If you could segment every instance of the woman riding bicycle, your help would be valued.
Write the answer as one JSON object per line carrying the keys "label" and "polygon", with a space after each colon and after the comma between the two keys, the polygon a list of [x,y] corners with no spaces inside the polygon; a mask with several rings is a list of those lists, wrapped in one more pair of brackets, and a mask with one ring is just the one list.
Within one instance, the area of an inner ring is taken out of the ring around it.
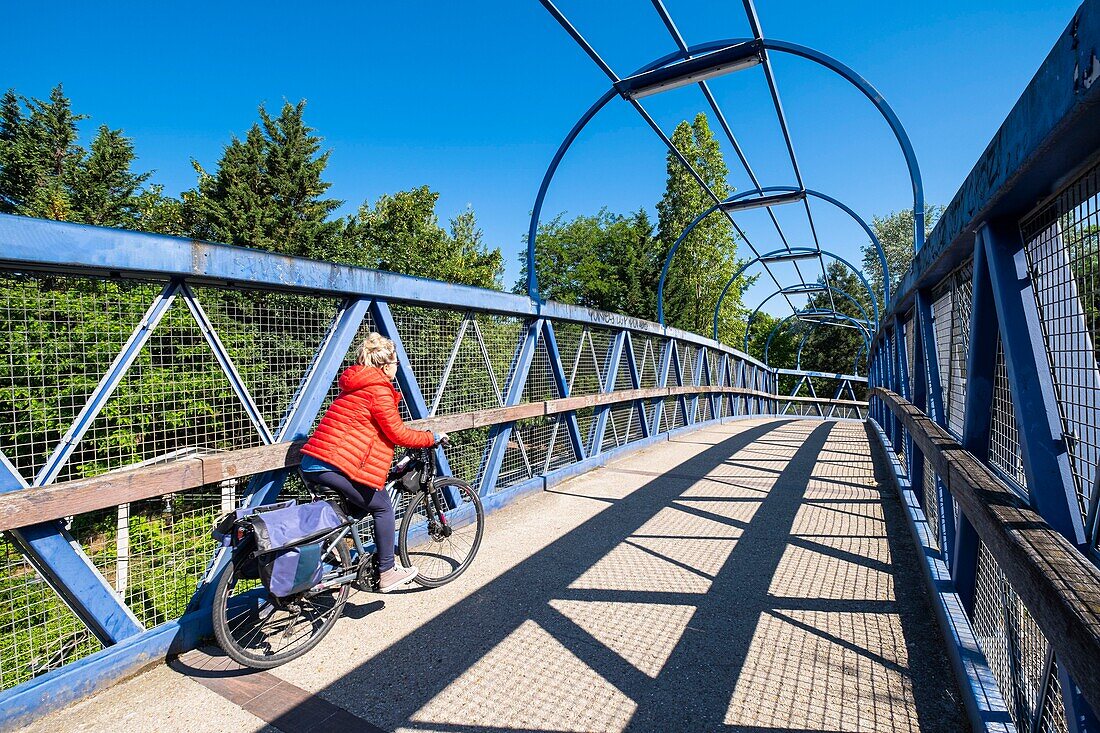
{"label": "woman riding bicycle", "polygon": [[412,581],[419,573],[416,567],[404,567],[394,562],[395,512],[388,495],[383,489],[393,460],[395,446],[426,448],[438,443],[441,438],[430,431],[416,431],[404,426],[398,407],[400,396],[391,383],[397,372],[397,357],[394,342],[372,331],[357,350],[357,364],[346,369],[339,377],[340,394],[328,408],[313,434],[302,448],[301,470],[310,482],[332,488],[347,498],[354,508],[371,514],[374,518],[380,577],[379,590],[387,593]]}

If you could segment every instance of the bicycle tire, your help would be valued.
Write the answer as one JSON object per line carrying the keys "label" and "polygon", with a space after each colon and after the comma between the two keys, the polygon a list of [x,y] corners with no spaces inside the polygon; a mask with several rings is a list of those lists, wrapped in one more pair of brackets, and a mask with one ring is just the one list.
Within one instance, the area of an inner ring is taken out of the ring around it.
{"label": "bicycle tire", "polygon": [[[466,482],[453,477],[440,477],[433,482],[433,491],[442,492],[451,487],[459,492],[462,506],[473,512],[472,521],[461,526],[457,531],[462,532],[463,542],[453,540],[454,535],[443,536],[428,529],[424,506],[429,497],[427,492],[421,491],[414,495],[407,506],[400,526],[398,538],[398,552],[404,566],[417,565],[419,573],[414,582],[424,587],[434,588],[444,585],[454,580],[468,568],[477,554],[484,532],[484,510],[476,491]],[[414,522],[427,533],[427,539],[410,548],[409,538]],[[449,549],[463,556],[457,560],[443,554]],[[450,572],[437,572],[435,568],[446,569],[449,564]],[[460,552],[462,543],[466,545],[465,552]],[[464,531],[472,525],[473,532]]]}
{"label": "bicycle tire", "polygon": [[[228,613],[230,594],[242,579],[237,577],[237,563],[231,558],[216,587],[212,612],[214,632],[218,643],[230,658],[242,665],[256,669],[270,669],[300,657],[315,647],[331,629],[341,614],[350,592],[351,583],[345,583],[337,588],[331,607],[326,612],[320,625],[313,628],[308,638],[284,651],[273,654],[260,654],[251,651],[248,646],[238,641],[231,623],[240,617],[240,612],[231,619]],[[336,546],[336,554],[341,565],[339,572],[350,572],[353,566],[350,553],[345,541],[340,541]],[[259,615],[261,604],[257,603],[256,615]],[[240,621],[236,627],[240,630]],[[273,608],[269,601],[265,601]]]}

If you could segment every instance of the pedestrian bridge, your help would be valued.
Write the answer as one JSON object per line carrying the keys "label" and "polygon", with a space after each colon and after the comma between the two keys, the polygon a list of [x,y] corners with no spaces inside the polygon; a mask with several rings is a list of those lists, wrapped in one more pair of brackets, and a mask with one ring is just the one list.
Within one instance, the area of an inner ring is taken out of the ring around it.
{"label": "pedestrian bridge", "polygon": [[[752,2],[745,2],[754,37],[687,46],[661,2],[654,3],[679,50],[621,78],[549,0],[542,3],[611,81],[611,87],[576,124],[551,162],[532,211],[527,295],[503,293],[205,242],[0,215],[0,327],[8,344],[0,376],[0,730],[281,730],[596,731],[611,730],[872,731],[1100,731],[1100,572],[1096,565],[1100,508],[1100,320],[1100,1],[1084,2],[926,240],[919,166],[900,121],[873,86],[834,58],[764,36]],[[468,574],[440,590],[353,598],[350,613],[312,654],[268,673],[236,671],[210,645],[211,582],[221,570],[208,531],[221,512],[297,494],[298,447],[333,394],[334,379],[369,330],[397,342],[404,417],[416,426],[450,432],[454,443],[437,453],[441,468],[475,485],[490,513],[484,547]],[[740,156],[754,189],[721,200],[680,156],[713,200],[669,250],[654,322],[543,300],[534,268],[542,203],[557,166],[588,122],[616,98],[639,111],[675,156],[678,152],[638,100],[672,87],[696,83],[738,151],[706,79],[759,67],[768,82],[798,185],[764,185]],[[858,213],[801,181],[769,58],[779,52],[814,62],[855,85],[879,111],[899,143],[913,186],[915,257],[899,286],[861,301],[829,283],[823,246],[791,247],[773,216],[782,249],[758,248],[734,221],[746,209],[800,205],[812,223],[810,199],[836,206],[861,223],[886,264],[882,246]],[[849,372],[810,371],[700,335],[666,326],[662,299],[670,262],[693,228],[709,216],[727,216],[752,255],[730,281],[752,266],[771,278],[794,312],[784,323],[853,329],[864,335]],[[814,292],[831,307],[795,305]],[[784,266],[799,274],[795,284],[780,284]]]}

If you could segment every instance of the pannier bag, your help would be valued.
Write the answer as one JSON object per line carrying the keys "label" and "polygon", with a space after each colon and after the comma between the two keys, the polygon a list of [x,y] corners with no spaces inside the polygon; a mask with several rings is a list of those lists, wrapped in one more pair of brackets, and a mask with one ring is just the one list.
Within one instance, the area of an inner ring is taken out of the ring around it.
{"label": "pannier bag", "polygon": [[236,520],[248,518],[253,528],[252,539],[255,543],[259,577],[266,589],[275,597],[284,597],[305,591],[320,581],[324,571],[321,560],[324,548],[320,539],[346,522],[346,518],[327,501],[319,501],[298,505],[294,500],[277,504],[242,509],[228,516]]}
{"label": "pannier bag", "polygon": [[256,541],[261,581],[271,594],[277,597],[284,597],[305,591],[320,581],[323,574],[322,555],[324,549],[320,540],[330,532],[343,524],[344,520],[329,502],[322,501],[300,504],[259,513],[252,518]]}

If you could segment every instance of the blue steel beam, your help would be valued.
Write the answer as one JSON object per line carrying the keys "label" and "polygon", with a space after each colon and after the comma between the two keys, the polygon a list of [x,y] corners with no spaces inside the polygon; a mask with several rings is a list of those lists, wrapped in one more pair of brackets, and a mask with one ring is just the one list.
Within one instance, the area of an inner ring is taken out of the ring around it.
{"label": "blue steel beam", "polygon": [[[657,387],[668,387],[668,379],[671,368],[676,343],[674,339],[666,339],[662,347],[661,361],[658,370]],[[653,403],[652,425],[651,434],[656,435],[661,432],[661,419],[664,407],[664,399],[656,399]]]}
{"label": "blue steel beam", "polygon": [[1076,495],[1068,448],[1063,433],[1056,392],[1047,356],[1042,327],[1019,228],[1014,221],[1009,225],[992,222],[979,229],[977,237],[984,245],[1001,333],[1009,381],[1019,432],[1021,453],[1031,502],[1036,511],[1055,529],[1079,547],[1085,544],[1083,519]]}
{"label": "blue steel beam", "polygon": [[[565,398],[570,397],[570,386],[561,361],[560,352],[551,320],[545,320],[544,324],[543,335],[550,362],[551,370],[559,396]],[[564,416],[567,428],[567,433],[577,460],[585,460],[587,457],[583,440],[580,434],[575,411],[568,411]]]}
{"label": "blue steel beam", "polygon": [[[12,530],[9,535],[24,556],[47,583],[102,644],[110,645],[140,633],[145,629],[104,577],[95,567],[76,541],[57,521]],[[29,488],[28,484],[9,461],[0,454],[0,493]]]}
{"label": "blue steel beam", "polygon": [[[993,403],[996,347],[998,336],[998,323],[993,292],[987,265],[986,250],[981,240],[976,238],[973,259],[972,290],[972,304],[970,322],[970,340],[967,358],[967,372],[962,447],[983,463],[988,463]],[[978,548],[979,541],[976,530],[964,514],[960,513],[951,564],[952,578],[964,609],[972,615],[974,606]]]}
{"label": "blue steel beam", "polygon": [[[528,325],[525,335],[516,352],[511,370],[511,377],[507,389],[504,406],[514,406],[520,403],[537,345],[539,333],[543,330],[543,319],[536,319]],[[513,423],[504,423],[491,429],[479,494],[484,496],[492,492],[495,487],[513,429]]]}

